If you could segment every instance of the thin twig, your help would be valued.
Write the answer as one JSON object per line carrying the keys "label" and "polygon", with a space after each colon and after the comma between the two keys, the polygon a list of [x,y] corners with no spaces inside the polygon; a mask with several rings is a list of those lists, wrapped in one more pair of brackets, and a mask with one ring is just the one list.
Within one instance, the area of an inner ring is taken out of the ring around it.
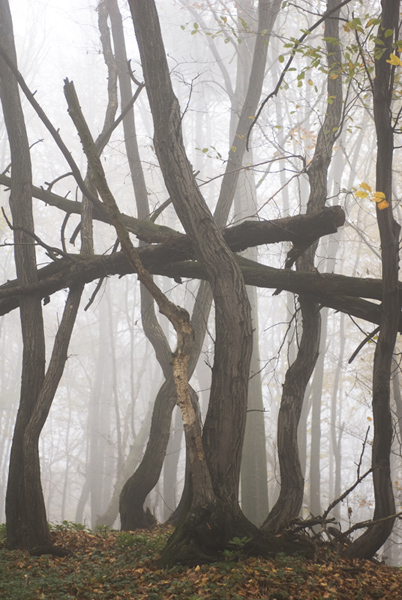
{"label": "thin twig", "polygon": [[323,519],[325,519],[328,515],[331,510],[340,502],[344,500],[361,482],[368,475],[373,471],[373,468],[370,468],[366,473],[357,479],[355,483],[344,492],[341,496],[336,499],[331,503],[323,514]]}
{"label": "thin twig", "polygon": [[357,523],[347,530],[345,532],[341,533],[341,537],[346,537],[350,535],[354,531],[358,529],[365,528],[369,528],[376,525],[389,520],[398,518],[402,516],[402,511],[376,520],[369,520]]}
{"label": "thin twig", "polygon": [[365,452],[365,448],[366,446],[369,433],[370,429],[370,427],[369,425],[366,431],[365,438],[363,442],[362,448],[359,460],[357,467],[357,476],[358,480],[360,476],[360,470],[362,463],[363,457]]}
{"label": "thin twig", "polygon": [[69,254],[58,248],[50,246],[43,242],[40,237],[35,234],[35,233],[24,227],[15,227],[9,220],[7,216],[3,207],[1,207],[2,214],[9,228],[13,231],[21,231],[32,237],[35,242],[46,250],[49,257],[53,260],[57,260],[56,256],[59,255],[68,260],[74,261],[73,255]]}

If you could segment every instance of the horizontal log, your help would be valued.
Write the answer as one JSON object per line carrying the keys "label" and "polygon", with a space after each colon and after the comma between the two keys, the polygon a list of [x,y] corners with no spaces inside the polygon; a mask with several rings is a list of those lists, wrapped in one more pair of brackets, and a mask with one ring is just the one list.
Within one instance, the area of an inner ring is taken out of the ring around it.
{"label": "horizontal log", "polygon": [[[382,281],[377,279],[348,277],[340,275],[314,272],[307,273],[272,268],[237,256],[247,285],[275,289],[279,288],[298,294],[310,295],[317,301],[329,307],[376,324],[380,323],[381,305],[364,299],[381,300]],[[18,307],[18,296],[38,292],[44,299],[61,289],[67,288],[78,282],[88,283],[99,278],[115,275],[123,276],[133,272],[123,253],[119,252],[108,257],[85,257],[74,255],[73,260],[63,258],[44,267],[38,271],[39,281],[36,285],[19,287],[15,279],[0,287],[0,316]],[[205,272],[197,262],[192,260],[165,264],[155,259],[158,245],[140,249],[140,255],[145,267],[152,273],[169,277],[179,281],[183,278],[206,279]],[[401,319],[400,329],[402,333],[402,321]]]}
{"label": "horizontal log", "polygon": [[[374,323],[380,323],[380,306],[363,298],[381,301],[382,280],[356,278],[332,274],[305,273],[265,266],[241,257],[237,257],[247,285],[285,290],[298,294],[310,295],[324,305]],[[99,257],[76,255],[61,258],[38,270],[39,282],[35,285],[19,287],[16,279],[0,286],[0,316],[18,307],[18,296],[39,292],[44,299],[61,289],[66,288],[77,282],[89,283],[102,277],[116,275],[122,276],[133,272],[122,253]],[[232,251],[239,252],[249,247],[285,241],[293,242],[294,248],[303,249],[324,235],[335,233],[345,220],[344,211],[339,207],[329,207],[315,215],[302,215],[269,221],[247,221],[224,230],[223,234]],[[187,259],[192,257],[191,244],[187,236],[171,229],[151,223],[151,227],[147,229],[141,228],[142,224],[138,219],[125,215],[126,226],[141,239],[165,242],[142,247],[139,251],[144,265],[151,273],[168,276],[178,281],[184,278],[205,279],[204,269],[196,261]],[[81,214],[81,203],[68,200],[41,188],[33,187],[34,196],[66,212]],[[108,214],[95,208],[94,213],[97,219],[108,222]],[[0,184],[9,185],[12,179],[0,174]]]}
{"label": "horizontal log", "polygon": [[[296,248],[306,248],[321,237],[335,232],[345,223],[345,214],[340,206],[324,208],[320,213],[312,215],[301,215],[268,221],[245,221],[240,224],[224,229],[223,233],[225,240],[234,252],[240,252],[249,247],[286,241],[292,242]],[[168,244],[171,250],[176,252],[174,259],[178,260],[188,257],[191,250],[191,242],[186,235],[165,226],[156,224],[149,220],[143,221],[131,216],[123,214],[123,220],[128,230],[133,233],[141,240],[151,244]],[[49,205],[57,208],[68,214],[81,214],[82,203],[67,199],[43,188],[33,186],[32,190],[33,196]],[[107,209],[100,204],[93,207],[93,219],[110,224]],[[0,174],[0,185],[11,187],[11,178]]]}

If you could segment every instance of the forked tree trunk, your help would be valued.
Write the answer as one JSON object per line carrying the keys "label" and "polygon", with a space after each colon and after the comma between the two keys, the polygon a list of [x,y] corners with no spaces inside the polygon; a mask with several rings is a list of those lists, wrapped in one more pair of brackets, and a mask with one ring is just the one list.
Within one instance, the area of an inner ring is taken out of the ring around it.
{"label": "forked tree trunk", "polygon": [[144,3],[139,0],[130,0],[129,4],[132,12],[155,129],[155,147],[168,191],[185,230],[191,236],[195,256],[204,266],[215,299],[216,327],[215,358],[213,367],[209,408],[204,426],[203,443],[213,489],[213,495],[204,492],[192,467],[193,495],[163,553],[162,560],[165,565],[178,562],[194,563],[216,559],[232,537],[257,531],[240,512],[238,498],[240,467],[247,406],[247,392],[252,343],[251,313],[245,285],[237,264],[224,241],[199,191],[183,146],[179,105],[172,89],[156,8],[153,0]]}
{"label": "forked tree trunk", "polygon": [[[143,328],[155,351],[156,357],[166,378],[156,397],[149,437],[144,456],[139,466],[123,485],[119,501],[122,530],[150,527],[155,524],[155,519],[148,509],[144,511],[144,503],[148,495],[159,480],[169,438],[172,411],[177,402],[176,388],[174,384],[171,357],[172,353],[167,340],[156,316],[152,296],[142,283],[141,288],[141,309]],[[134,108],[123,119],[124,137],[131,176],[135,193],[138,217],[142,221],[149,219],[149,210],[148,195],[137,143]],[[124,37],[123,20],[116,0],[107,0],[104,6],[110,17],[118,75],[122,107],[127,106],[132,99],[132,81],[130,76]],[[188,375],[190,379],[196,363],[194,355],[198,357],[205,331],[207,316],[199,319],[200,327],[195,327],[196,342],[193,346]],[[197,399],[194,390],[189,389],[193,405],[196,409]],[[202,310],[200,303],[195,311]],[[206,294],[201,293],[201,299]]]}
{"label": "forked tree trunk", "polygon": [[[137,251],[133,245],[119,209],[107,183],[104,171],[88,126],[83,116],[73,84],[66,79],[64,89],[70,115],[79,133],[89,165],[92,179],[105,205],[125,255],[141,281],[157,302],[160,312],[166,316],[172,324],[177,334],[177,345],[172,357],[172,371],[177,397],[177,403],[181,410],[186,438],[186,448],[190,465],[195,510],[204,513],[205,508],[215,504],[216,500],[212,486],[211,477],[205,457],[201,435],[201,421],[199,413],[192,405],[188,377],[188,365],[194,338],[193,331],[187,311],[173,304],[160,290],[142,264]],[[210,232],[210,238],[209,250],[213,240],[219,248],[219,241],[227,256],[232,256],[215,225],[215,231]],[[210,216],[210,224],[213,223],[212,216],[207,211],[206,206],[200,203],[199,208],[204,217]],[[193,222],[194,215],[188,215],[184,210],[184,215],[188,217],[189,224]],[[242,282],[240,270],[232,258],[235,266]]]}
{"label": "forked tree trunk", "polygon": [[[146,4],[135,1],[129,3],[132,11],[155,128],[155,146],[168,190],[178,214],[187,232],[191,235],[196,256],[205,266],[215,299],[216,317],[216,353],[212,376],[210,408],[204,430],[205,449],[215,497],[207,500],[200,498],[194,489],[192,508],[197,522],[196,528],[205,528],[205,536],[201,535],[198,539],[203,546],[207,537],[207,554],[214,543],[214,537],[219,546],[234,535],[227,523],[231,520],[230,511],[220,510],[220,518],[215,522],[213,517],[220,500],[224,498],[230,507],[237,506],[240,462],[246,412],[248,374],[252,341],[250,311],[245,286],[237,266],[209,212],[196,184],[182,144],[179,107],[172,89],[156,9],[153,1]],[[196,553],[198,544],[188,520],[183,531],[180,525],[177,530],[184,534],[174,536],[169,545],[169,559],[186,559],[189,548]],[[207,532],[210,526],[216,535]],[[212,448],[218,442],[220,449]]]}

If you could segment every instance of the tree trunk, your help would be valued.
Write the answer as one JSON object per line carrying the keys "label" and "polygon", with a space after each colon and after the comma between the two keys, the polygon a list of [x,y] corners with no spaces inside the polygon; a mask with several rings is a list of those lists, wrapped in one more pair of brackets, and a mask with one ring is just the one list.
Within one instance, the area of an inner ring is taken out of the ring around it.
{"label": "tree trunk", "polygon": [[173,379],[168,379],[163,384],[156,397],[152,418],[151,429],[145,453],[141,462],[134,473],[126,482],[120,494],[119,506],[122,530],[133,530],[139,528],[145,528],[155,525],[155,519],[148,510],[144,511],[143,506],[147,496],[159,480],[162,467],[170,434],[171,415],[177,399]]}
{"label": "tree trunk", "polygon": [[163,504],[163,522],[167,521],[175,510],[178,503],[177,493],[178,479],[178,468],[183,436],[183,430],[181,416],[179,411],[174,413],[173,423],[171,430],[171,434],[168,445],[163,470],[163,492],[162,496]]}
{"label": "tree trunk", "polygon": [[[264,529],[277,532],[286,527],[290,520],[297,517],[302,505],[304,485],[304,480],[300,466],[297,439],[297,431],[307,384],[315,366],[319,349],[321,322],[318,303],[312,299],[305,296],[300,296],[300,304],[303,321],[303,331],[300,345],[296,359],[286,374],[278,420],[278,454],[281,476],[281,490],[279,498],[263,525]],[[310,186],[310,192],[307,208],[307,215],[321,212],[325,205],[327,193],[327,173],[342,113],[342,83],[339,71],[342,60],[339,44],[333,41],[339,38],[338,10],[325,23],[325,31],[328,66],[327,88],[328,94],[333,100],[332,104],[328,104],[325,118],[318,135],[314,156],[307,170]],[[307,248],[297,262],[297,269],[303,271],[312,271],[314,267],[314,256],[317,246],[317,241]],[[328,0],[328,10],[335,8],[338,4],[337,0]],[[287,257],[292,256],[292,249]]]}
{"label": "tree trunk", "polygon": [[[194,339],[193,331],[187,311],[169,301],[155,283],[149,273],[144,269],[136,249],[133,245],[116,202],[109,188],[96,146],[81,110],[74,85],[66,79],[64,91],[68,106],[69,114],[77,129],[88,161],[92,179],[106,208],[125,255],[131,265],[136,271],[139,279],[157,302],[160,312],[168,318],[177,333],[177,345],[172,357],[172,371],[177,397],[177,403],[181,410],[186,438],[186,447],[191,467],[192,481],[196,509],[209,505],[214,499],[210,473],[206,461],[201,436],[201,422],[199,414],[192,404],[188,376],[188,366]],[[196,214],[189,214],[184,203],[183,216],[193,235],[200,234],[200,230],[195,231],[195,223],[202,223],[201,217],[214,226],[212,218],[200,196],[194,196],[198,200]],[[224,243],[219,231],[216,227],[210,231],[210,243],[206,252],[210,259],[211,246],[226,254],[226,258],[231,257],[230,251]],[[187,183],[195,183],[188,163],[179,144],[176,148],[176,158],[182,158],[183,166],[187,167]],[[178,188],[178,198],[183,199],[183,192],[177,179],[173,178]],[[215,264],[215,268],[210,268],[210,274],[217,278],[217,269]],[[238,281],[245,288],[240,271],[237,269]],[[228,270],[237,264],[227,264],[223,264]],[[201,257],[203,248],[198,244]],[[158,107],[162,106],[158,97]],[[178,118],[175,113],[173,122]],[[226,285],[230,284],[226,277]],[[233,305],[233,299],[228,303]],[[247,318],[247,304],[245,314]],[[244,317],[242,313],[238,317]],[[238,364],[233,365],[238,368]]]}
{"label": "tree trunk", "polygon": [[[123,486],[119,503],[122,529],[131,530],[155,525],[155,520],[148,509],[144,511],[143,505],[148,495],[158,482],[166,452],[171,422],[171,415],[177,400],[173,377],[171,359],[172,351],[156,316],[152,295],[141,283],[141,312],[144,331],[151,343],[166,380],[156,398],[148,444],[142,461],[135,473],[127,480]],[[124,136],[137,207],[138,217],[142,222],[149,219],[148,196],[137,143],[134,111],[132,110],[123,119]],[[116,0],[108,0],[106,6],[110,16],[119,81],[122,106],[127,106],[131,99],[131,79],[129,73],[122,18]],[[206,317],[204,317],[203,323],[196,333],[202,340],[193,349],[192,354],[196,353],[204,336]],[[195,392],[190,390],[194,407],[197,400]],[[194,367],[190,367],[188,375],[190,377]],[[191,359],[190,363],[197,362]]]}
{"label": "tree trunk", "polygon": [[279,497],[263,525],[263,529],[267,531],[278,532],[287,526],[290,520],[298,515],[302,506],[304,485],[304,479],[301,468],[297,443],[297,429],[300,418],[306,388],[314,367],[318,354],[319,345],[320,317],[319,311],[315,304],[300,298],[303,320],[303,333],[297,355],[295,360],[286,373],[278,419],[278,453],[280,465],[281,485]]}
{"label": "tree trunk", "polygon": [[[40,480],[40,472],[38,448],[34,446],[29,467],[26,462],[25,433],[43,384],[45,372],[45,346],[40,293],[20,299],[20,313],[23,342],[23,358],[20,403],[12,444],[6,502],[7,538],[11,548],[30,548],[38,544],[48,544],[50,540],[43,495]],[[35,248],[32,237],[27,232],[34,231],[31,188],[32,180],[29,146],[17,83],[13,75],[4,62],[0,58],[0,93],[4,116],[10,144],[12,167],[12,181],[10,203],[14,226],[15,260],[19,285],[37,283]],[[16,57],[11,16],[7,0],[0,0],[0,36],[10,58],[16,63]],[[28,470],[32,478],[30,483],[33,487],[27,488]]]}
{"label": "tree trunk", "polygon": [[[212,483],[212,494],[209,493],[209,483],[195,475],[194,462],[190,455],[193,493],[177,527],[163,552],[162,561],[165,565],[181,562],[196,564],[201,561],[215,560],[233,536],[255,535],[252,547],[258,553],[261,540],[266,549],[267,541],[240,512],[238,501],[240,466],[247,407],[247,393],[252,343],[251,313],[246,289],[240,272],[200,193],[184,150],[181,132],[181,117],[177,100],[173,93],[155,3],[151,0],[145,4],[137,0],[130,0],[129,4],[132,12],[155,129],[155,147],[168,191],[187,234],[192,238],[194,254],[204,267],[214,295],[216,318],[215,358],[212,373],[210,401],[203,434],[203,446]],[[268,544],[271,553],[274,547],[283,547],[283,542],[270,540]],[[202,455],[197,467],[201,467]],[[259,4],[266,7],[266,1]],[[258,38],[265,36],[262,31]]]}
{"label": "tree trunk", "polygon": [[389,206],[383,209],[377,205],[377,220],[380,234],[383,284],[382,312],[379,335],[375,350],[373,372],[373,397],[372,401],[374,433],[372,452],[372,459],[375,506],[373,520],[386,519],[368,529],[348,547],[346,554],[350,557],[369,558],[385,543],[393,528],[394,518],[385,519],[395,514],[395,504],[392,487],[390,457],[392,438],[392,419],[390,405],[390,385],[393,355],[398,328],[400,305],[398,285],[399,245],[400,225],[395,221],[392,211],[392,169],[394,124],[392,118],[391,107],[393,88],[393,67],[387,62],[393,49],[394,35],[387,36],[388,30],[398,31],[400,0],[382,0],[382,18],[377,37],[379,54],[375,61],[375,78],[373,82],[374,116],[377,140],[376,191],[383,192]]}
{"label": "tree trunk", "polygon": [[164,553],[163,560],[166,564],[183,560],[196,560],[216,555],[234,535],[241,519],[238,503],[239,474],[247,405],[247,391],[252,344],[250,308],[243,279],[201,195],[194,179],[191,166],[185,154],[181,134],[181,118],[178,104],[172,89],[156,10],[154,2],[142,3],[137,0],[129,0],[133,17],[155,129],[155,146],[168,191],[187,233],[192,236],[195,255],[205,267],[215,300],[216,328],[215,359],[213,369],[209,409],[204,426],[203,441],[214,493],[214,497],[200,497],[193,478],[194,491],[191,505],[183,516]]}

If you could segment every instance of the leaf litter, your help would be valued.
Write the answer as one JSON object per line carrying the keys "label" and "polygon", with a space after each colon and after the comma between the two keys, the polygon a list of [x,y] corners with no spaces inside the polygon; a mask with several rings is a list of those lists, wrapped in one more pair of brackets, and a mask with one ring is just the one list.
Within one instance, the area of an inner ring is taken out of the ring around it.
{"label": "leaf litter", "polygon": [[115,600],[135,599],[170,600],[181,598],[189,600],[335,600],[402,599],[402,570],[366,560],[348,560],[334,554],[319,562],[310,561],[302,557],[281,555],[269,560],[261,558],[244,558],[234,561],[224,556],[222,562],[190,568],[178,566],[171,569],[162,569],[159,564],[160,553],[173,529],[161,525],[152,531],[118,532],[104,528],[95,532],[67,523],[52,528],[52,542],[70,551],[69,557],[31,556],[25,551],[8,551],[3,543],[0,547],[0,597],[9,600],[53,600],[76,598],[84,600],[97,598]]}

